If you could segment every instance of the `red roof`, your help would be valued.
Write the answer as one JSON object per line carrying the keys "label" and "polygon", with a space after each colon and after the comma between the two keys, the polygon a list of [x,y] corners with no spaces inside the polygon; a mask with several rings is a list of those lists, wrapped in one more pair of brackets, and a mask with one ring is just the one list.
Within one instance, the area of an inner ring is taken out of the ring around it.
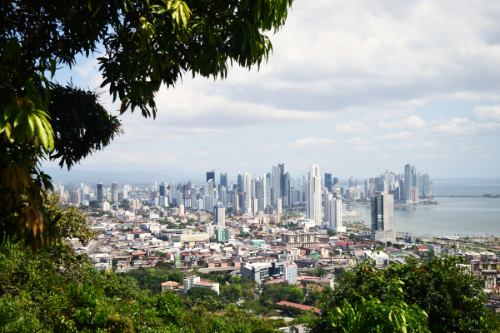
{"label": "red roof", "polygon": [[285,301],[281,301],[277,303],[276,304],[276,305],[285,306],[295,307],[296,308],[305,311],[312,310],[317,313],[321,313],[321,310],[318,309],[311,306],[304,305],[290,302]]}

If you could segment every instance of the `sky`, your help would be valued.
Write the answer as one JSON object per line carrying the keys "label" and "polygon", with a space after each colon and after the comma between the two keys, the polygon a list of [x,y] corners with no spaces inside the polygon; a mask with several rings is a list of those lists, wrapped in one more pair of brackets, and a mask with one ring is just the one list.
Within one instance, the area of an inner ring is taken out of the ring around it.
{"label": "sky", "polygon": [[[296,0],[283,29],[270,37],[274,50],[267,64],[258,71],[233,67],[224,81],[187,76],[173,89],[162,88],[156,98],[158,113],[156,120],[143,118],[138,111],[120,116],[125,132],[102,151],[97,152],[74,168],[74,173],[106,170],[116,172],[175,170],[202,179],[206,171],[227,172],[230,180],[234,180],[238,172],[248,172],[255,177],[271,171],[271,166],[282,162],[294,178],[308,173],[311,164],[318,164],[321,171],[345,179],[352,175],[359,179],[378,175],[386,170],[400,173],[408,163],[416,166],[417,171],[428,172],[432,178],[499,177],[500,148],[500,1],[382,1]],[[79,58],[75,68],[61,70],[55,77],[61,84],[71,80],[77,85],[95,89],[102,81],[95,58]],[[101,100],[110,113],[117,114],[118,108],[106,94]],[[55,170],[58,165],[54,162],[43,165],[48,170]],[[157,181],[169,181],[166,171],[165,178]]]}

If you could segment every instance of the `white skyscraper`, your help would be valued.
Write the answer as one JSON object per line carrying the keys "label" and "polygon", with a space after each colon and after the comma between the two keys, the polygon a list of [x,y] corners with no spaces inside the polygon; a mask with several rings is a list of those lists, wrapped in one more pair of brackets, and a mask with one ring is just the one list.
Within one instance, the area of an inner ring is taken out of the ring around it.
{"label": "white skyscraper", "polygon": [[259,202],[257,198],[253,198],[255,199],[252,199],[252,215],[256,216],[259,210],[259,206],[258,202]]}
{"label": "white skyscraper", "polygon": [[252,200],[251,193],[251,178],[250,174],[245,172],[243,176],[243,191],[245,195],[245,203],[244,207],[245,211],[242,213],[250,214],[251,212],[251,198]]}
{"label": "white skyscraper", "polygon": [[214,217],[214,224],[216,224],[218,229],[224,229],[225,227],[225,207],[222,205],[218,205],[214,207],[215,216]]}
{"label": "white skyscraper", "polygon": [[329,215],[325,217],[325,221],[329,222],[328,230],[329,229],[336,232],[346,232],[346,227],[342,223],[342,200],[338,198],[332,198],[328,204],[328,211]]}
{"label": "white skyscraper", "polygon": [[211,178],[208,182],[207,180],[206,189],[206,194],[209,195],[214,195],[214,183],[212,179]]}
{"label": "white skyscraper", "polygon": [[282,214],[282,199],[277,199],[275,205],[276,210],[276,214]]}
{"label": "white skyscraper", "polygon": [[322,220],[322,216],[321,205],[322,201],[321,182],[320,170],[318,165],[313,165],[310,167],[310,171],[309,180],[307,181],[306,198],[306,218],[309,219],[314,220],[316,226],[321,226]]}
{"label": "white skyscraper", "polygon": [[113,182],[111,185],[111,199],[113,202],[117,202],[118,200],[118,186],[117,182]]}
{"label": "white skyscraper", "polygon": [[323,202],[324,220],[323,218],[324,223],[323,223],[325,228],[329,227],[330,225],[329,221],[330,213],[329,211],[330,207],[330,201],[332,200],[333,196],[333,194],[332,193],[324,192],[323,195]]}

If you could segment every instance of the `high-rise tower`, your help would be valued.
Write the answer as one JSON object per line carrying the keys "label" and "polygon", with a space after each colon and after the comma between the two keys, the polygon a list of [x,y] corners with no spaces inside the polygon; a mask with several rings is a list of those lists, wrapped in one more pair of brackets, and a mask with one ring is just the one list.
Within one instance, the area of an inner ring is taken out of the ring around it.
{"label": "high-rise tower", "polygon": [[118,200],[118,186],[117,182],[113,182],[111,185],[111,194],[112,202],[117,202]]}
{"label": "high-rise tower", "polygon": [[329,216],[325,215],[325,224],[328,224],[328,229],[337,232],[346,232],[346,227],[342,223],[342,200],[339,198],[331,198],[328,203],[328,215]]}
{"label": "high-rise tower", "polygon": [[410,164],[406,164],[408,165],[405,165],[405,197],[404,195],[406,204],[407,203],[411,203],[412,201],[412,193],[413,181],[412,172],[412,168]]}
{"label": "high-rise tower", "polygon": [[226,187],[227,190],[228,186],[227,173],[221,173],[220,176],[220,185]]}
{"label": "high-rise tower", "polygon": [[329,173],[325,173],[325,187],[329,190],[327,191],[332,192],[332,175]]}
{"label": "high-rise tower", "polygon": [[315,221],[315,226],[321,226],[322,221],[321,202],[322,195],[321,190],[321,181],[320,170],[318,165],[313,165],[310,167],[310,171],[309,180],[307,181],[306,200],[306,218],[310,219]]}
{"label": "high-rise tower", "polygon": [[250,174],[245,172],[243,176],[243,189],[245,203],[244,206],[245,211],[243,212],[249,214],[251,213],[251,198],[252,200],[251,193],[251,178]]}
{"label": "high-rise tower", "polygon": [[102,183],[98,183],[96,192],[97,200],[98,203],[102,203],[103,201],[103,185]]}
{"label": "high-rise tower", "polygon": [[213,181],[215,185],[215,172],[213,169],[212,171],[208,171],[206,174],[206,181],[208,182],[209,180],[213,180]]}
{"label": "high-rise tower", "polygon": [[216,224],[218,229],[221,228],[221,229],[225,228],[225,206],[221,205],[216,205],[214,208],[214,224]]}
{"label": "high-rise tower", "polygon": [[161,197],[165,197],[166,195],[166,187],[165,183],[162,182],[159,186],[159,190],[160,194]]}
{"label": "high-rise tower", "polygon": [[396,242],[396,236],[394,220],[394,198],[392,194],[382,194],[384,195],[373,196],[371,203],[371,218],[372,222],[371,227],[371,240],[385,242]]}

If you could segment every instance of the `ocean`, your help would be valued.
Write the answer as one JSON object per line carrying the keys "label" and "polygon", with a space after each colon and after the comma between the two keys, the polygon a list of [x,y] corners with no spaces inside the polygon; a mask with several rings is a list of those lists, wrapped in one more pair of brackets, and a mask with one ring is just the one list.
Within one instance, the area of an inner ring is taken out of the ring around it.
{"label": "ocean", "polygon": [[[500,237],[500,198],[491,198],[469,197],[463,198],[437,197],[438,205],[395,205],[394,211],[395,227],[397,232],[402,232],[414,236],[423,236],[428,235],[437,237],[442,236],[467,235],[480,236],[492,235]],[[370,225],[371,211],[370,205],[346,205],[344,209],[357,211],[361,211],[365,216],[349,219],[343,219],[344,222],[353,221],[364,221],[365,224]]]}
{"label": "ocean", "polygon": [[[413,236],[452,236],[456,235],[493,236],[500,237],[500,198],[470,197],[445,197],[454,195],[459,196],[477,196],[487,194],[500,194],[500,178],[490,178],[488,179],[456,179],[434,180],[434,192],[436,196],[433,200],[437,201],[439,205],[395,205],[394,212],[395,226],[397,232],[407,233]],[[344,209],[362,212],[365,216],[351,219],[344,219],[344,221],[364,221],[366,225],[371,225],[370,205],[346,205]]]}

